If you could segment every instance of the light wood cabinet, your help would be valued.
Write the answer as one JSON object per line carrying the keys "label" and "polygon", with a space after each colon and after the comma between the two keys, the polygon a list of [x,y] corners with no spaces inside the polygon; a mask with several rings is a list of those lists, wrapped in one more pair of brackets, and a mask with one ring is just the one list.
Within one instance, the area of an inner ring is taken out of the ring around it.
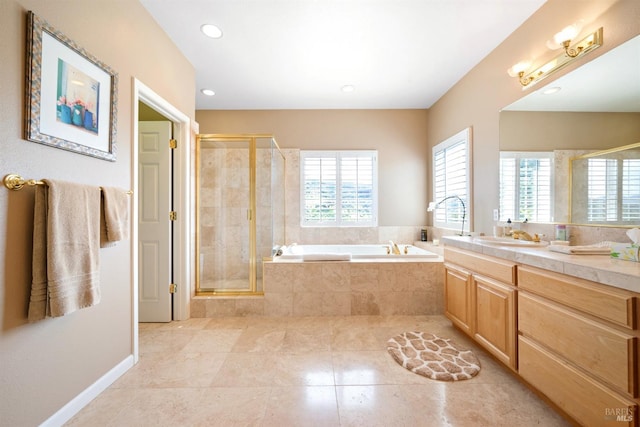
{"label": "light wood cabinet", "polygon": [[638,294],[561,274],[527,266],[518,266],[518,360],[519,374],[581,424],[589,426],[621,425],[638,426],[638,417],[640,372],[638,317]]}
{"label": "light wood cabinet", "polygon": [[636,330],[640,324],[640,315],[638,301],[638,294],[624,290],[602,285],[594,282],[528,266],[519,266],[518,271],[518,288],[541,296],[564,305],[573,307],[583,312],[625,327],[632,330]]}
{"label": "light wood cabinet", "polygon": [[475,309],[473,313],[473,321],[475,325],[474,338],[506,365],[512,368],[516,369],[516,292],[514,288],[501,283],[495,280],[474,274],[472,288],[475,298]]}
{"label": "light wood cabinet", "polygon": [[457,248],[445,247],[445,313],[452,323],[465,332],[578,423],[585,426],[640,426],[640,294],[591,281]]}
{"label": "light wood cabinet", "polygon": [[512,369],[516,369],[517,360],[516,353],[516,291],[514,286],[516,277],[515,263],[458,249],[445,247],[445,314],[455,325],[473,338],[497,358]]}
{"label": "light wood cabinet", "polygon": [[622,426],[637,426],[637,403],[613,391],[584,373],[533,340],[519,335],[519,375],[530,384],[544,394],[560,408],[582,425],[590,427],[607,426],[615,427]]}
{"label": "light wood cabinet", "polygon": [[472,318],[471,307],[471,274],[464,270],[449,264],[445,262],[445,279],[444,283],[445,311],[445,315],[450,319],[452,323],[465,332],[470,335],[472,334],[473,326],[471,322]]}

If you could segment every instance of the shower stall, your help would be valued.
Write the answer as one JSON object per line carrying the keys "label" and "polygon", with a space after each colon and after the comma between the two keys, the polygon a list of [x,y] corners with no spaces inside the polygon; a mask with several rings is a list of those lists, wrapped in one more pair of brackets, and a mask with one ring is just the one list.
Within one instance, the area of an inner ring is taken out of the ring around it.
{"label": "shower stall", "polygon": [[238,296],[243,295],[262,295],[262,259],[271,259],[276,250],[285,243],[285,160],[273,135],[251,134],[210,134],[196,136],[196,295]]}

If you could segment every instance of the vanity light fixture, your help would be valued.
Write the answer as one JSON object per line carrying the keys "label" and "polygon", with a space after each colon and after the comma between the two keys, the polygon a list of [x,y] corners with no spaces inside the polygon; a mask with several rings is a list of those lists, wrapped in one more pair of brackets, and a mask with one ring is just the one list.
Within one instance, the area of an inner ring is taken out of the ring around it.
{"label": "vanity light fixture", "polygon": [[563,68],[569,64],[574,60],[601,46],[603,42],[603,27],[600,28],[573,45],[571,45],[571,39],[559,40],[577,33],[577,27],[571,26],[558,33],[554,37],[554,41],[560,46],[564,48],[564,52],[560,55],[532,71],[527,73],[526,71],[529,67],[528,62],[520,62],[509,69],[508,74],[513,77],[517,77],[524,90],[532,86],[557,71]]}

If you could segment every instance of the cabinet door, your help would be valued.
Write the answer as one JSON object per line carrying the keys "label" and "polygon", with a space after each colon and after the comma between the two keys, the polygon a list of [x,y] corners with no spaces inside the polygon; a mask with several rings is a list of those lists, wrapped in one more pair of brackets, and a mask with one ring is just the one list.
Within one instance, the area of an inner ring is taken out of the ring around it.
{"label": "cabinet door", "polygon": [[472,289],[474,293],[475,307],[474,313],[475,339],[484,345],[487,350],[512,369],[516,369],[516,328],[515,289],[487,277],[474,275]]}
{"label": "cabinet door", "polygon": [[472,310],[471,295],[471,274],[461,269],[456,268],[450,265],[445,263],[445,284],[444,288],[445,302],[445,314],[452,322],[455,325],[471,336],[473,331],[471,308]]}

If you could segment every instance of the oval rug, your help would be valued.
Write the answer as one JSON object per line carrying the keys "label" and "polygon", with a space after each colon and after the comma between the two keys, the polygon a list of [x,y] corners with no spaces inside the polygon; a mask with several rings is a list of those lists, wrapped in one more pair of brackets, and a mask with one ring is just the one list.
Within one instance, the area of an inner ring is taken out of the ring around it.
{"label": "oval rug", "polygon": [[405,332],[387,340],[387,350],[400,365],[414,373],[436,380],[447,381],[452,381],[469,379],[477,375],[480,370],[480,363],[471,350],[461,350],[449,339],[442,338],[432,334],[420,332]]}

